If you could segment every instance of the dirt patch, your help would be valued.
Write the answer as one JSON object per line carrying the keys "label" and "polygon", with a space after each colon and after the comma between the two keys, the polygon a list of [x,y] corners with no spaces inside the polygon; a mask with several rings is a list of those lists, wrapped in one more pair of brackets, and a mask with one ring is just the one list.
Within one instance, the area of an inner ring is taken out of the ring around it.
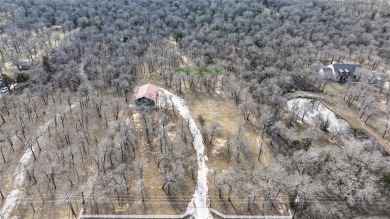
{"label": "dirt patch", "polygon": [[187,102],[189,106],[190,111],[194,118],[198,118],[201,114],[205,119],[207,123],[214,121],[218,121],[221,125],[221,129],[225,132],[231,132],[236,129],[238,124],[242,121],[242,115],[239,113],[235,104],[230,98],[225,95],[218,95],[205,92],[199,92],[195,93],[188,93],[183,96]]}
{"label": "dirt patch", "polygon": [[211,152],[213,156],[216,156],[222,151],[226,144],[227,140],[225,139],[220,138],[216,138],[214,141],[213,146],[214,144],[214,146]]}

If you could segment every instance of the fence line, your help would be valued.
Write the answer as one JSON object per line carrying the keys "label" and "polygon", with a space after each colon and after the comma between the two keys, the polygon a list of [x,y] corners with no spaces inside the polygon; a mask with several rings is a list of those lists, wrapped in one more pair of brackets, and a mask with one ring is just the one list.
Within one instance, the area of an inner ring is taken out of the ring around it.
{"label": "fence line", "polygon": [[[182,219],[188,217],[193,213],[195,212],[191,211],[181,215],[80,215],[79,219],[137,219],[141,218],[150,219],[164,219],[168,218],[177,219]],[[247,215],[225,215],[218,211],[214,209],[210,208],[210,212],[221,218],[226,219],[292,219],[292,216],[269,216]]]}
{"label": "fence line", "polygon": [[210,211],[214,214],[221,218],[226,219],[292,219],[292,216],[267,216],[249,215],[225,215],[218,211],[214,209],[210,208]]}
{"label": "fence line", "polygon": [[189,216],[191,214],[189,213],[185,213],[187,214],[179,215],[82,215],[81,214],[80,219],[138,219],[142,218],[149,219],[166,219],[170,218],[175,219],[181,219]]}

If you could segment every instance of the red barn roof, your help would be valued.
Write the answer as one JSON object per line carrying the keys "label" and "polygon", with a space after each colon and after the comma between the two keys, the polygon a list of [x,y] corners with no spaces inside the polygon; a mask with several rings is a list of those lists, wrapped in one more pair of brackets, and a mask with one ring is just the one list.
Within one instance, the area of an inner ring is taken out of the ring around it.
{"label": "red barn roof", "polygon": [[136,100],[144,97],[150,99],[154,101],[156,101],[156,99],[158,92],[158,87],[151,84],[147,84],[140,87],[139,88],[137,92],[134,97],[134,100]]}

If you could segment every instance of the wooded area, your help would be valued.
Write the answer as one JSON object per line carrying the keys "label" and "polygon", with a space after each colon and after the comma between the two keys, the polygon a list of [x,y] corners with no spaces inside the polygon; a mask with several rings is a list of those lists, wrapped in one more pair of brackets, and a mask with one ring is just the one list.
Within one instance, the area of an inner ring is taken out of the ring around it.
{"label": "wooded area", "polygon": [[[390,5],[388,1],[278,0],[184,0],[180,1],[166,0],[72,0],[68,1],[54,0],[1,0],[0,5],[0,71],[1,75],[0,118],[0,218],[9,218],[13,215],[23,218],[61,218],[78,217],[81,212],[92,214],[184,214],[196,187],[199,155],[194,148],[194,137],[191,133],[190,118],[182,118],[175,106],[147,109],[133,108],[133,95],[141,84],[153,83],[183,97],[196,121],[204,143],[209,185],[208,206],[225,214],[266,215],[287,215],[289,210],[297,218],[346,218],[390,215],[390,70]],[[319,74],[317,65],[325,66],[336,62],[361,64],[355,78],[342,83],[326,79]],[[310,123],[308,119],[319,105],[313,101],[319,101],[350,125],[348,129],[329,130],[329,117],[318,115]],[[300,97],[313,99],[302,105],[289,100]],[[27,67],[20,68],[22,61]]]}

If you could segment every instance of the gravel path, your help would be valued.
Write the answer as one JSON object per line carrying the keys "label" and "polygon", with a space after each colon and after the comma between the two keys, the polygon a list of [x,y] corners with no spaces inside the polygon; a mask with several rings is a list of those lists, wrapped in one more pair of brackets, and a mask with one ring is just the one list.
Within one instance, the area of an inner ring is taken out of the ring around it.
{"label": "gravel path", "polygon": [[192,215],[194,218],[205,219],[212,218],[207,202],[208,202],[207,195],[208,193],[207,176],[208,169],[206,165],[205,161],[207,161],[207,156],[203,154],[204,150],[204,147],[202,138],[201,133],[196,124],[189,111],[188,107],[183,99],[176,95],[164,89],[159,89],[175,107],[175,109],[179,111],[180,115],[185,119],[189,119],[189,123],[191,132],[194,137],[194,148],[197,153],[198,170],[197,179],[197,184],[195,192],[192,199],[188,205],[187,212],[193,212]]}

